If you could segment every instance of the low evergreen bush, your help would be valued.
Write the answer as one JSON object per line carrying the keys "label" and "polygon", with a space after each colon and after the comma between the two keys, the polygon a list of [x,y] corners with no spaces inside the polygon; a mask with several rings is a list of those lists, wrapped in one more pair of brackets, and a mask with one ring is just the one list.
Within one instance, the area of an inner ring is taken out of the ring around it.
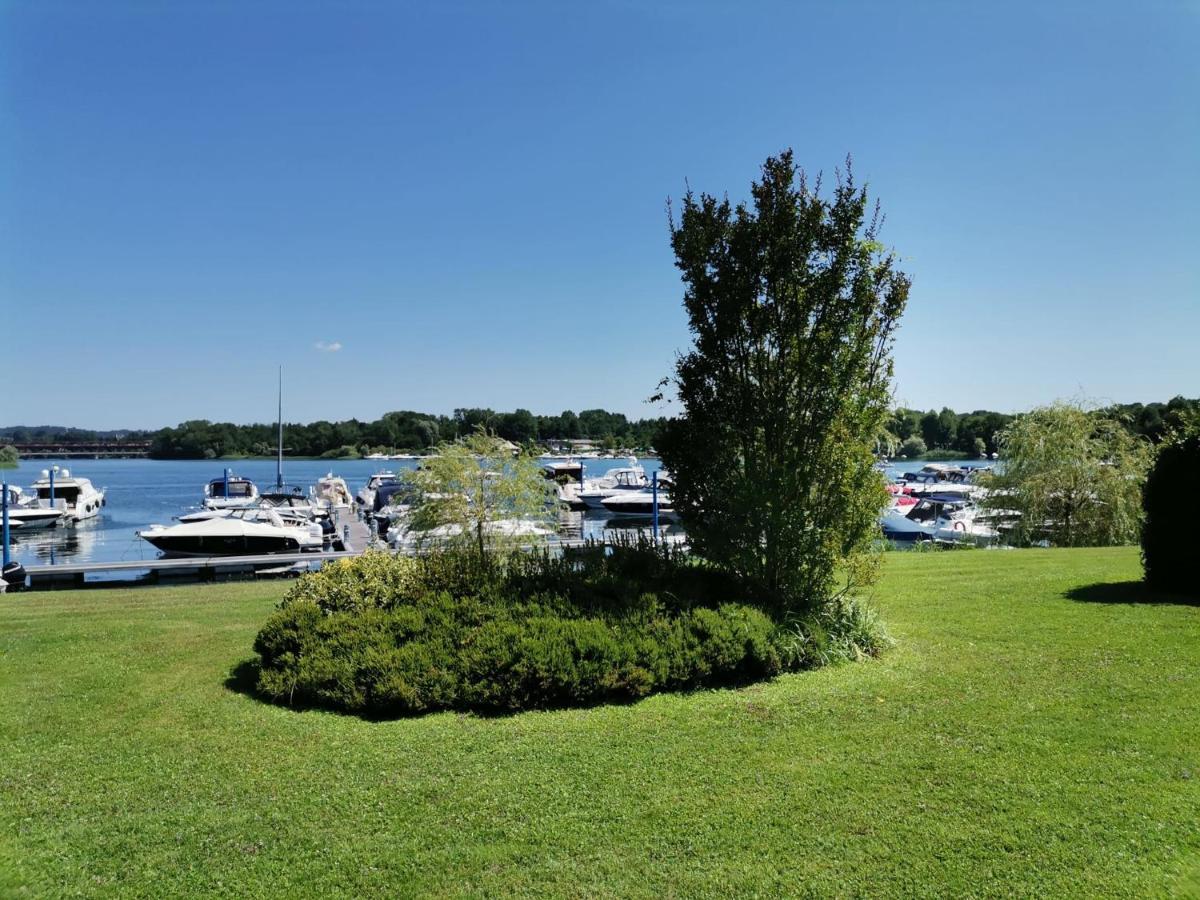
{"label": "low evergreen bush", "polygon": [[649,545],[631,545],[606,553],[595,548],[563,557],[535,553],[482,562],[473,554],[441,553],[410,559],[375,552],[329,565],[298,580],[256,637],[260,692],[281,702],[329,707],[372,716],[393,716],[445,709],[512,711],[638,699],[653,692],[766,678],[780,672],[878,652],[883,645],[877,623],[863,607],[846,603],[824,615],[779,626],[755,601],[752,588],[678,552]]}
{"label": "low evergreen bush", "polygon": [[1194,427],[1190,432],[1168,439],[1160,448],[1143,490],[1144,520],[1141,541],[1145,577],[1148,584],[1158,590],[1195,595],[1200,587],[1200,578],[1197,574],[1195,540],[1192,534],[1189,498],[1195,497],[1200,489],[1200,429]]}

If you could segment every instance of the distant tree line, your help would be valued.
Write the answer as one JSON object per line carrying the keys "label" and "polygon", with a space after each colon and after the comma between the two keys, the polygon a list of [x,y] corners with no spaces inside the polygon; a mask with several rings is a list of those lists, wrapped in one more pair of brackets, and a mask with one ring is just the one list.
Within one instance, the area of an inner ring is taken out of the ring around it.
{"label": "distant tree line", "polygon": [[[412,411],[393,411],[372,422],[353,420],[285,424],[285,452],[291,456],[352,456],[378,452],[422,452],[444,441],[466,436],[480,425],[519,445],[588,439],[607,449],[643,450],[657,446],[665,417],[632,420],[621,414],[598,409],[539,416],[524,408],[504,413],[485,408],[459,408],[450,416]],[[276,451],[276,427],[273,423],[245,425],[194,420],[156,431],[130,430],[99,431],[58,426],[13,426],[0,428],[0,442],[17,444],[56,441],[66,444],[108,440],[151,441],[151,457],[167,459],[196,459],[229,456],[269,456]],[[889,456],[949,453],[977,456],[998,452],[997,435],[1016,417],[988,410],[957,412],[948,408],[925,411],[901,407],[891,411],[877,440],[878,451]],[[1119,422],[1131,433],[1158,443],[1190,417],[1200,415],[1200,400],[1176,397],[1167,402],[1120,404],[1103,408],[1100,413]]]}
{"label": "distant tree line", "polygon": [[[631,420],[622,414],[594,408],[577,413],[567,410],[558,415],[537,415],[524,408],[505,413],[483,408],[459,408],[450,416],[412,411],[393,411],[370,423],[355,419],[333,422],[323,420],[307,424],[285,423],[285,454],[292,456],[340,457],[364,455],[375,452],[423,452],[443,442],[470,435],[480,424],[499,436],[520,445],[569,440],[590,440],[605,448],[643,450],[653,446],[664,419]],[[153,433],[150,455],[155,458],[182,459],[274,454],[277,438],[275,424],[241,425],[194,420]]]}
{"label": "distant tree line", "polygon": [[153,439],[155,432],[139,430],[92,430],[61,426],[42,425],[38,426],[17,425],[0,428],[0,441],[15,444],[61,442],[65,444],[78,443],[96,443],[108,441],[145,441]]}
{"label": "distant tree line", "polygon": [[[880,451],[890,455],[902,454],[909,457],[947,452],[976,456],[998,452],[998,435],[1017,416],[990,411],[957,412],[947,407],[925,411],[900,407],[892,412],[878,441]],[[1158,444],[1173,430],[1179,429],[1189,416],[1200,414],[1200,399],[1189,399],[1178,396],[1167,402],[1116,404],[1101,408],[1100,414],[1119,423],[1129,432]]]}

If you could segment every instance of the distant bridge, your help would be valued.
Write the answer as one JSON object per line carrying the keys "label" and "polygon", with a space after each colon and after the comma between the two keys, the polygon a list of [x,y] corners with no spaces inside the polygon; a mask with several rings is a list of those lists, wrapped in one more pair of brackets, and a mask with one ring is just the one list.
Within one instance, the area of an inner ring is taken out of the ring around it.
{"label": "distant bridge", "polygon": [[[144,458],[148,456],[151,442],[121,441],[77,442],[50,441],[46,442],[20,443],[13,444],[21,459],[92,458]],[[5,442],[0,438],[0,445]]]}

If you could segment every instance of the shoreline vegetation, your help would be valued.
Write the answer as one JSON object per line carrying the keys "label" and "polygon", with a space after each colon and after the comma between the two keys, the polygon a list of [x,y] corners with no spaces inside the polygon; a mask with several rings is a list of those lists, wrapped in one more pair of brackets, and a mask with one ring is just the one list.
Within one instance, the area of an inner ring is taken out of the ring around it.
{"label": "shoreline vegetation", "polygon": [[877,660],[786,675],[750,687],[661,694],[630,704],[496,716],[449,712],[383,722],[315,710],[299,713],[259,701],[243,673],[253,636],[293,582],[74,591],[0,597],[0,749],[7,767],[0,785],[0,895],[196,895],[237,890],[247,895],[328,894],[663,895],[797,894],[855,896],[932,885],[957,895],[1187,895],[1200,889],[1200,835],[1193,824],[1200,797],[1194,741],[1200,722],[1193,686],[1200,677],[1200,659],[1194,651],[1200,608],[1147,591],[1135,548],[889,555],[873,596],[899,646]]}
{"label": "shoreline vegetation", "polygon": [[[512,412],[458,408],[451,416],[411,411],[390,412],[370,423],[354,419],[337,422],[285,423],[285,455],[294,459],[352,459],[374,454],[422,453],[445,441],[464,437],[481,425],[505,439],[526,446],[582,440],[603,451],[633,450],[644,456],[647,448],[656,447],[666,417],[632,420],[622,414],[599,409],[540,416],[522,408]],[[66,448],[73,444],[110,440],[150,442],[150,459],[249,459],[274,457],[276,444],[275,425],[258,423],[248,425],[192,420],[169,429],[96,431],[59,426],[0,426],[0,444],[55,442]],[[997,452],[997,435],[1014,419],[1013,415],[983,410],[959,413],[949,409],[923,411],[901,407],[890,413],[876,442],[878,451],[893,458],[938,460],[975,458]],[[1158,443],[1187,416],[1200,411],[1200,400],[1180,397],[1165,402],[1118,404],[1102,407],[1100,412],[1120,422],[1133,434]]]}

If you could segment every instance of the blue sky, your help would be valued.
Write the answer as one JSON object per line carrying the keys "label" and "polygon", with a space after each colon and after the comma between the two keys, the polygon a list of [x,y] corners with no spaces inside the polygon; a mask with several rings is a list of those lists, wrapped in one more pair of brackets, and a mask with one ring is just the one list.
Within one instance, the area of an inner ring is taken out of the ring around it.
{"label": "blue sky", "polygon": [[286,414],[293,420],[377,416],[388,409],[529,408],[542,413],[601,406],[640,416],[660,412],[643,402],[688,339],[666,230],[665,199],[692,187],[743,199],[763,157],[790,145],[806,169],[832,171],[848,152],[888,215],[883,237],[902,256],[915,284],[896,350],[898,399],[919,407],[1019,409],[1067,396],[1126,401],[1200,395],[1200,52],[1200,4],[706,3],[58,2],[0,4],[0,318],[9,364],[0,398],[0,424],[52,422],[90,427],[155,427],[191,418],[267,421],[273,417],[276,365],[285,365]]}

